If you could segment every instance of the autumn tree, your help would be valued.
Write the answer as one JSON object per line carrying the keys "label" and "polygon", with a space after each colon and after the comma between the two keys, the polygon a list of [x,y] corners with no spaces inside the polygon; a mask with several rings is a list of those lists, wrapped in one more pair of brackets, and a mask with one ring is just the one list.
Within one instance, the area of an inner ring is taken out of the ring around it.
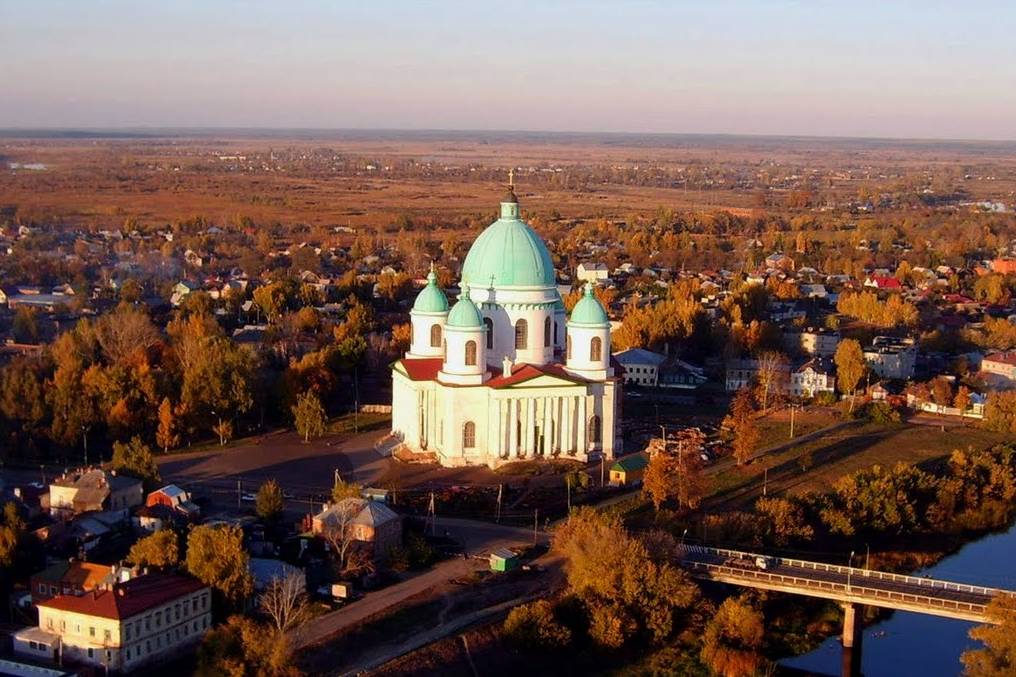
{"label": "autumn tree", "polygon": [[643,491],[649,494],[658,510],[665,501],[676,499],[679,506],[687,506],[693,509],[697,508],[705,493],[706,486],[701,455],[704,449],[705,435],[696,429],[687,429],[678,432],[673,441],[667,440],[652,454],[643,479]]}
{"label": "autumn tree", "polygon": [[300,677],[303,673],[294,665],[292,649],[285,634],[279,632],[274,628],[245,616],[233,615],[222,625],[213,629],[207,633],[198,649],[198,664],[196,677]]}
{"label": "autumn tree", "polygon": [[253,580],[249,566],[249,556],[244,547],[242,530],[238,527],[223,525],[201,525],[190,531],[187,541],[186,568],[191,575],[216,590],[229,608],[240,608],[243,602],[253,591]]}
{"label": "autumn tree", "polygon": [[1008,594],[999,594],[987,606],[987,615],[992,622],[974,627],[969,632],[970,638],[983,643],[984,648],[970,650],[962,653],[961,660],[965,667],[964,677],[1009,677],[1016,673],[1016,598]]}
{"label": "autumn tree", "polygon": [[337,503],[347,498],[361,498],[363,489],[362,485],[352,483],[348,483],[339,478],[335,482],[331,494],[333,503]]}
{"label": "autumn tree", "polygon": [[865,373],[866,366],[862,349],[859,342],[853,339],[844,339],[837,347],[834,357],[834,361],[837,371],[837,378],[836,385],[841,392],[851,396],[850,410],[853,410],[856,389]]}
{"label": "autumn tree", "polygon": [[793,541],[809,541],[814,535],[814,529],[806,523],[804,510],[800,503],[785,498],[771,497],[762,497],[755,503],[755,512],[762,520],[764,532],[767,539],[774,546],[784,546]]}
{"label": "autumn tree", "polygon": [[121,305],[114,311],[101,316],[95,324],[95,330],[104,355],[110,363],[120,363],[133,353],[146,350],[156,344],[160,339],[158,330],[144,311],[127,305]]}
{"label": "autumn tree", "polygon": [[176,567],[180,562],[181,555],[179,537],[175,531],[169,528],[164,528],[135,542],[131,548],[127,558],[129,562],[139,567],[169,568]]}
{"label": "autumn tree", "polygon": [[181,440],[176,428],[176,416],[170,399],[166,397],[162,401],[159,407],[158,414],[158,427],[156,435],[156,441],[162,447],[164,455],[169,449],[178,445]]}
{"label": "autumn tree", "polygon": [[732,444],[735,458],[738,465],[742,465],[750,459],[761,439],[761,431],[757,422],[754,398],[750,389],[746,388],[739,389],[731,403],[730,410],[723,424],[731,429],[733,437]]}
{"label": "autumn tree", "polygon": [[39,334],[38,322],[36,316],[36,312],[33,308],[26,306],[19,306],[16,310],[13,318],[11,331],[15,342],[23,344],[34,344],[38,342]]}
{"label": "autumn tree", "polygon": [[955,397],[953,399],[953,407],[958,408],[962,415],[969,408],[972,400],[972,394],[970,389],[966,385],[961,385],[957,390]]}
{"label": "autumn tree", "polygon": [[3,509],[0,513],[0,572],[8,574],[14,566],[18,551],[18,547],[25,529],[25,524],[20,514],[16,503],[11,501],[4,504]]}
{"label": "autumn tree", "polygon": [[717,675],[724,677],[748,677],[757,674],[764,660],[760,652],[764,635],[764,617],[744,599],[731,597],[725,600],[707,624],[703,635],[701,655],[703,661]]}
{"label": "autumn tree", "polygon": [[984,423],[986,427],[993,431],[1016,435],[1016,391],[994,391],[989,394],[986,402]]}
{"label": "autumn tree", "polygon": [[141,479],[144,483],[147,492],[159,487],[161,476],[150,448],[139,436],[135,436],[128,442],[114,442],[113,447],[113,452],[111,464],[113,470]]}
{"label": "autumn tree", "polygon": [[298,396],[296,403],[292,408],[292,412],[297,432],[304,438],[306,444],[311,437],[317,437],[323,434],[325,430],[326,418],[324,409],[318,396],[313,391],[307,391]]}
{"label": "autumn tree", "polygon": [[274,521],[278,520],[282,517],[284,506],[284,499],[282,491],[278,484],[274,479],[270,479],[260,486],[256,496],[256,513],[262,519],[269,521]]}

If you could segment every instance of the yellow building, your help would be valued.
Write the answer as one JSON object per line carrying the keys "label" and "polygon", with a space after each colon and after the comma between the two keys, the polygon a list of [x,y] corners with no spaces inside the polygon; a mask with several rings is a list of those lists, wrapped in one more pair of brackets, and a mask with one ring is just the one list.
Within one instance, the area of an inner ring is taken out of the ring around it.
{"label": "yellow building", "polygon": [[211,589],[196,579],[174,574],[151,574],[78,596],[58,596],[39,604],[39,626],[24,629],[14,635],[15,651],[21,655],[41,659],[83,663],[115,671],[130,672],[158,660],[179,655],[181,650],[198,643],[211,626]]}
{"label": "yellow building", "polygon": [[649,460],[647,455],[643,453],[626,456],[610,467],[610,484],[618,486],[638,486],[642,481],[645,469],[648,465]]}

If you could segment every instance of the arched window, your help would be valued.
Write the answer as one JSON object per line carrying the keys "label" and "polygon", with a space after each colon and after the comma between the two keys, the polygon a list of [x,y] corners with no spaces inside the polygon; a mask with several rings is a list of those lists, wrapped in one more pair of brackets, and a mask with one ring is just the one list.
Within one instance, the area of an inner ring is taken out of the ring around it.
{"label": "arched window", "polygon": [[571,359],[572,349],[572,344],[571,337],[569,334],[566,338],[566,359],[569,360]]}
{"label": "arched window", "polygon": [[527,349],[528,344],[527,340],[528,328],[528,322],[524,319],[519,319],[515,325],[515,349]]}
{"label": "arched window", "polygon": [[484,324],[486,328],[486,349],[492,351],[494,348],[494,334],[493,321],[489,318],[484,318]]}
{"label": "arched window", "polygon": [[544,324],[544,347],[549,347],[551,344],[551,317],[546,317]]}
{"label": "arched window", "polygon": [[465,449],[470,449],[475,448],[475,424],[471,421],[465,423],[463,427],[462,440],[464,450]]}
{"label": "arched window", "polygon": [[592,337],[590,344],[590,362],[599,362],[602,358],[602,341],[600,337]]}
{"label": "arched window", "polygon": [[433,324],[430,330],[430,343],[431,347],[438,347],[442,345],[442,332],[440,324]]}
{"label": "arched window", "polygon": [[477,343],[471,340],[466,342],[465,347],[465,366],[475,366],[477,361]]}
{"label": "arched window", "polygon": [[589,443],[593,444],[597,444],[601,443],[602,429],[601,419],[598,415],[594,415],[589,419],[588,426]]}

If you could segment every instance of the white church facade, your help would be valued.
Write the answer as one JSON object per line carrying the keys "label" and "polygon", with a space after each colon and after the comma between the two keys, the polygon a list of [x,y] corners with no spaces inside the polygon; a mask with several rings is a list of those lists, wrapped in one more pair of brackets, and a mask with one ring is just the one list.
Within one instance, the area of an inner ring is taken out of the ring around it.
{"label": "white church facade", "polygon": [[554,268],[547,246],[519,216],[519,204],[511,186],[502,203],[500,218],[483,231],[472,245],[463,265],[459,297],[451,308],[432,271],[411,312],[412,337],[409,352],[393,365],[392,434],[411,452],[433,452],[443,466],[486,465],[493,467],[523,459],[568,458],[583,462],[602,456],[609,460],[619,453],[618,422],[620,379],[611,362],[609,319],[589,286],[568,317],[556,285]]}

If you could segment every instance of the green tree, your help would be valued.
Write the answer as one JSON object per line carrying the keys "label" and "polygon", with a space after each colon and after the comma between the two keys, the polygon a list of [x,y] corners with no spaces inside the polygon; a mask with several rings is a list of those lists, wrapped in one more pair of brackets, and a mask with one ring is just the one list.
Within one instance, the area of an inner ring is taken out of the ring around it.
{"label": "green tree", "polygon": [[757,674],[764,660],[760,652],[764,635],[764,617],[742,598],[728,598],[722,603],[714,616],[707,624],[703,635],[701,655],[703,662],[717,675],[724,677],[747,677]]}
{"label": "green tree", "polygon": [[126,443],[116,441],[113,446],[113,454],[111,464],[113,470],[141,479],[144,483],[147,492],[159,487],[161,477],[150,447],[142,441],[140,437],[136,436]]}
{"label": "green tree", "polygon": [[23,344],[33,344],[37,343],[39,336],[39,329],[35,310],[26,306],[19,306],[15,312],[12,322],[12,332],[15,342]]}
{"label": "green tree", "polygon": [[972,628],[969,633],[970,638],[984,643],[984,648],[967,651],[960,658],[965,667],[964,677],[1010,677],[1016,673],[1016,598],[1004,593],[996,597],[988,606],[988,616],[992,622]]}
{"label": "green tree", "polygon": [[17,504],[12,501],[5,504],[0,512],[0,571],[9,574],[15,563],[18,552],[18,547],[25,529],[25,524],[18,510]]}
{"label": "green tree", "polygon": [[187,541],[186,567],[189,573],[217,591],[230,608],[240,608],[243,602],[253,591],[253,580],[249,567],[249,556],[243,545],[243,533],[239,527],[224,525],[203,525],[194,528],[189,535]]}
{"label": "green tree", "polygon": [[271,479],[261,485],[256,496],[256,512],[259,517],[265,520],[274,521],[281,519],[284,507],[284,502],[282,490],[274,479]]}
{"label": "green tree", "polygon": [[139,567],[170,568],[178,566],[181,558],[179,536],[175,531],[169,528],[164,528],[135,542],[131,548],[127,558],[129,562]]}
{"label": "green tree", "polygon": [[842,393],[851,395],[850,411],[853,410],[856,389],[866,370],[863,352],[858,341],[851,339],[845,339],[838,344],[834,357],[834,361],[837,371],[837,387]]}
{"label": "green tree", "polygon": [[334,484],[332,492],[332,502],[337,503],[347,498],[360,498],[362,495],[363,488],[360,484],[346,483],[340,478]]}
{"label": "green tree", "polygon": [[307,391],[298,396],[296,404],[291,408],[297,431],[303,438],[306,444],[311,437],[317,437],[323,434],[325,430],[326,418],[325,412],[318,395],[311,391]]}
{"label": "green tree", "polygon": [[558,650],[568,645],[571,640],[571,631],[555,619],[553,604],[546,600],[540,600],[513,608],[504,622],[504,636],[512,644],[522,649],[537,652]]}
{"label": "green tree", "polygon": [[755,511],[762,519],[764,523],[764,531],[770,543],[777,546],[783,546],[793,541],[809,541],[814,535],[814,530],[806,523],[803,508],[799,503],[783,498],[762,497],[755,503]]}

